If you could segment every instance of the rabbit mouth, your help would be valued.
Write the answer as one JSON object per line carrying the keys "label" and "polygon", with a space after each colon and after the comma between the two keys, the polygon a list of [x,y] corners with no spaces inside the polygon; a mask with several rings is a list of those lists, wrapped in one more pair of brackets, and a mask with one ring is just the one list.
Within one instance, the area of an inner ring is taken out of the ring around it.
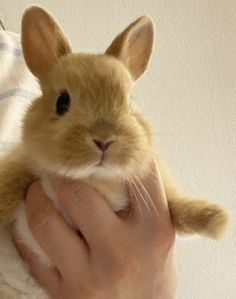
{"label": "rabbit mouth", "polygon": [[104,152],[103,152],[98,163],[94,165],[96,166],[94,167],[100,167],[104,165],[105,163],[105,156]]}

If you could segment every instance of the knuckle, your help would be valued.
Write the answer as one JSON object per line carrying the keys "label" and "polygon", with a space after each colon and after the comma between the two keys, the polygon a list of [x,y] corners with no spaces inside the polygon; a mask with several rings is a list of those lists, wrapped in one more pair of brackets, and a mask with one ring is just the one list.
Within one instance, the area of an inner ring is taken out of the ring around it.
{"label": "knuckle", "polygon": [[157,229],[153,230],[149,237],[149,242],[148,242],[150,250],[155,253],[157,250],[157,249],[164,252],[163,253],[169,254],[167,253],[174,247],[175,241],[175,231],[172,225],[167,224],[163,224],[161,228],[160,226],[159,229]]}
{"label": "knuckle", "polygon": [[96,239],[99,245],[103,247],[105,251],[109,254],[110,257],[114,259],[116,258],[116,250],[117,252],[116,244],[114,244],[114,237],[110,231],[109,232],[108,228],[103,225],[99,227],[99,232],[97,235]]}
{"label": "knuckle", "polygon": [[121,227],[119,222],[114,221],[111,219],[106,219],[106,221],[103,221],[103,219],[100,219],[98,226],[97,234],[96,236],[96,240],[102,247],[106,249],[110,256],[114,257],[114,260],[119,251],[121,246],[121,242],[119,239],[118,241],[119,237],[113,233],[117,232],[121,232],[122,227]]}
{"label": "knuckle", "polygon": [[169,248],[173,247],[173,246],[175,242],[175,237],[176,235],[174,227],[171,225],[166,225],[163,229],[163,240],[165,244],[166,247]]}
{"label": "knuckle", "polygon": [[125,261],[125,263],[120,263],[118,267],[116,267],[115,274],[116,281],[127,281],[125,282],[132,280],[132,278],[136,276],[139,271],[140,273],[140,270],[137,263],[135,264],[129,261]]}
{"label": "knuckle", "polygon": [[140,265],[140,261],[136,254],[132,254],[131,252],[127,251],[126,252],[122,250],[117,250],[113,253],[114,257],[114,264],[113,262],[114,268],[114,272],[113,272],[116,279],[117,280],[126,280],[131,278],[137,274],[141,269]]}
{"label": "knuckle", "polygon": [[175,234],[174,230],[171,230],[167,228],[168,229],[164,229],[162,233],[159,237],[158,244],[156,242],[155,245],[156,245],[154,250],[156,251],[158,250],[160,254],[164,257],[168,256],[171,251],[173,250],[175,243]]}
{"label": "knuckle", "polygon": [[171,250],[173,249],[175,242],[175,237],[174,233],[173,235],[168,234],[170,235],[166,235],[163,241],[162,250],[162,251],[164,255],[168,255]]}

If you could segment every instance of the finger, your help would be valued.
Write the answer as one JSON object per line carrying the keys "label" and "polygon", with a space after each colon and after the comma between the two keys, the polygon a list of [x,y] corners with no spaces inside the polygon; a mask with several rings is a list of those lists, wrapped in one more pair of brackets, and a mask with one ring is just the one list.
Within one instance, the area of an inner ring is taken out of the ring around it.
{"label": "finger", "polygon": [[13,231],[13,236],[16,248],[17,248],[18,252],[23,260],[28,264],[29,262],[30,264],[30,261],[33,255],[32,251],[27,248],[28,247],[24,244],[22,239],[17,236],[17,234],[15,234],[15,236]]}
{"label": "finger", "polygon": [[150,166],[149,172],[141,179],[137,178],[130,180],[128,184],[128,188],[131,202],[134,215],[139,217],[152,219],[154,217],[166,217],[169,213],[167,198],[161,177],[158,167],[154,161]]}
{"label": "finger", "polygon": [[92,244],[100,242],[104,242],[109,235],[113,235],[114,227],[116,225],[119,223],[119,219],[111,208],[105,200],[94,188],[90,187],[85,183],[81,181],[70,181],[66,180],[62,183],[55,178],[51,179],[52,184],[60,202],[72,219],[73,221],[78,227],[89,244]]}
{"label": "finger", "polygon": [[15,243],[19,253],[22,258],[27,264],[29,266],[30,272],[35,279],[37,280],[40,285],[44,288],[54,297],[58,288],[60,280],[60,275],[58,271],[53,267],[49,268],[42,265],[39,260],[37,256],[24,244],[23,245],[22,240],[17,240],[17,236],[15,239]]}
{"label": "finger", "polygon": [[88,261],[88,252],[83,240],[79,238],[76,232],[70,228],[55,208],[52,203],[44,194],[39,182],[39,180],[31,185],[27,193],[26,200],[26,208],[29,226],[35,238],[56,267],[63,273],[71,275],[71,271],[75,268],[73,266],[76,259],[80,262],[82,267],[86,268]]}
{"label": "finger", "polygon": [[54,267],[52,267],[48,268],[42,265],[39,260],[36,256],[33,256],[30,261],[28,265],[29,265],[30,271],[31,274],[42,287],[48,291],[52,298],[56,298],[56,294],[58,293],[59,286],[61,282],[61,276],[58,270]]}

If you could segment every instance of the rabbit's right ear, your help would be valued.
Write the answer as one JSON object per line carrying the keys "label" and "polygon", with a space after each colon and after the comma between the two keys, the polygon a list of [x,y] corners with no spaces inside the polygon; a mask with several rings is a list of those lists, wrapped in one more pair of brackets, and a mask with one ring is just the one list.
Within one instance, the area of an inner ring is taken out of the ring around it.
{"label": "rabbit's right ear", "polygon": [[41,78],[50,70],[57,61],[60,56],[65,55],[71,52],[71,48],[67,40],[58,25],[54,20],[50,14],[43,9],[37,6],[33,6],[26,10],[23,16],[22,23],[22,44],[24,57],[27,64],[30,70],[36,77]]}

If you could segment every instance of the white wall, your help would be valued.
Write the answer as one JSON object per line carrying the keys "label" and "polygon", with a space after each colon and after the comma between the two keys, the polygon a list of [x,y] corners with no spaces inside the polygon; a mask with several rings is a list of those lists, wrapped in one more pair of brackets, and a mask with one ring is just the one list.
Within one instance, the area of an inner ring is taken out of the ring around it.
{"label": "white wall", "polygon": [[[48,8],[62,24],[77,51],[103,51],[114,36],[130,22],[140,15],[150,14],[156,24],[156,46],[149,70],[135,88],[134,95],[145,113],[154,124],[158,146],[167,159],[175,175],[190,194],[211,199],[225,206],[234,216],[236,212],[236,162],[235,158],[236,150],[236,59],[235,55],[236,41],[236,0],[134,0],[101,0],[85,1],[46,0],[37,2]],[[179,276],[178,299],[236,299],[236,235],[235,224],[233,220],[230,232],[222,242],[217,243],[207,240],[198,240],[178,241],[177,247]],[[0,12],[5,15],[7,29],[20,32],[20,19],[23,9],[32,2],[25,0],[0,0]]]}

